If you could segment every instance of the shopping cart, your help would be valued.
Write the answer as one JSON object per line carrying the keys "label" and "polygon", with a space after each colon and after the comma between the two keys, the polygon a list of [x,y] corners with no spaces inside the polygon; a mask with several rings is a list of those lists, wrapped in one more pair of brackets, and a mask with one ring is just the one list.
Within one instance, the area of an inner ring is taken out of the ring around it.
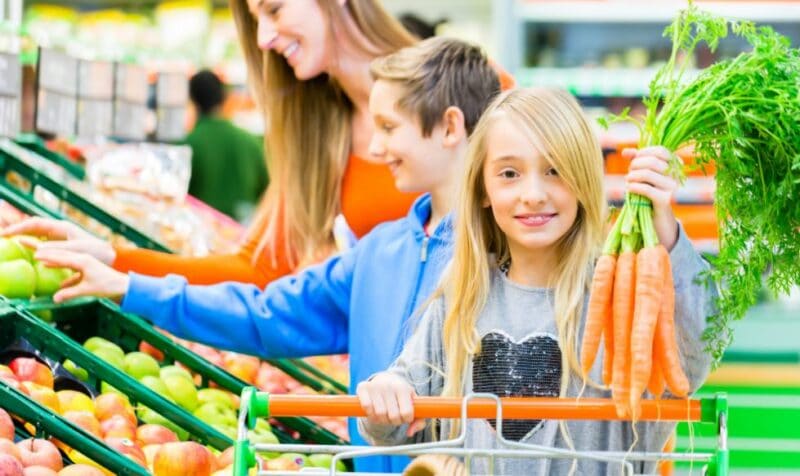
{"label": "shopping cart", "polygon": [[[702,464],[705,476],[724,476],[728,475],[729,457],[727,445],[727,420],[728,410],[726,394],[719,393],[713,398],[685,400],[647,400],[642,402],[642,421],[688,421],[714,425],[717,432],[717,449],[712,453],[579,451],[525,444],[505,439],[502,435],[502,419],[618,420],[614,404],[611,399],[567,398],[500,398],[491,394],[471,394],[462,399],[438,397],[416,397],[414,403],[415,418],[461,418],[461,434],[455,439],[434,442],[385,447],[289,444],[273,445],[250,445],[247,430],[255,427],[256,418],[264,416],[340,416],[357,417],[365,416],[356,396],[304,395],[271,395],[248,387],[242,393],[239,417],[238,437],[235,448],[233,476],[247,476],[251,468],[258,468],[258,475],[285,476],[297,475],[297,472],[262,470],[262,463],[256,452],[326,453],[332,455],[330,469],[316,469],[316,474],[341,475],[357,474],[335,470],[337,463],[342,460],[375,455],[400,455],[417,456],[431,454],[453,456],[463,458],[467,466],[473,458],[487,458],[490,469],[494,467],[494,458],[561,458],[602,461],[621,464],[627,476],[634,476],[633,462],[682,461]],[[464,448],[468,418],[496,418],[497,426],[496,436],[499,449]],[[313,472],[306,468],[302,474]]]}

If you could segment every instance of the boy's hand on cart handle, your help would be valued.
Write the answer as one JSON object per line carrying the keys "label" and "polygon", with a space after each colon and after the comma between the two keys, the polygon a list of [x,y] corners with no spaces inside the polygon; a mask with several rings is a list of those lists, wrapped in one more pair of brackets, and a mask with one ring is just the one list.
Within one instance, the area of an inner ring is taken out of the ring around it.
{"label": "boy's hand on cart handle", "polygon": [[115,261],[116,254],[112,246],[104,240],[98,238],[74,224],[67,221],[36,217],[32,217],[3,229],[0,234],[4,236],[19,235],[28,235],[45,238],[47,240],[34,247],[31,241],[25,242],[26,246],[37,248],[49,248],[90,254],[109,266]]}
{"label": "boy's hand on cart handle", "polygon": [[79,253],[72,251],[48,249],[40,247],[34,257],[49,267],[62,267],[71,269],[76,272],[63,282],[60,289],[53,297],[54,302],[59,303],[71,299],[84,296],[91,296],[111,298],[118,301],[127,293],[129,285],[129,278],[127,274],[121,273],[109,267],[92,256],[84,253]]}
{"label": "boy's hand on cart handle", "polygon": [[417,396],[414,388],[402,378],[389,372],[380,372],[368,381],[362,382],[357,386],[357,394],[362,407],[366,413],[369,420],[374,423],[381,424],[388,424],[397,426],[408,424],[407,436],[411,436],[425,428],[425,419],[415,420],[413,399]]}
{"label": "boy's hand on cart handle", "polygon": [[672,209],[672,205],[674,194],[680,187],[679,181],[668,173],[670,161],[674,155],[667,149],[661,146],[645,147],[640,150],[628,148],[623,150],[622,155],[631,160],[629,171],[625,178],[628,192],[638,194],[647,198],[653,203],[653,223],[660,242],[670,251],[677,241],[678,233],[678,224]]}

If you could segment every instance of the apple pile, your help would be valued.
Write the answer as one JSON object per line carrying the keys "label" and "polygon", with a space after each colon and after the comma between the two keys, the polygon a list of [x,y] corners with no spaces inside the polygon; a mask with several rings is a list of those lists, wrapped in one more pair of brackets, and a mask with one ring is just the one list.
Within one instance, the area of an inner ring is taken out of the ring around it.
{"label": "apple pile", "polygon": [[0,294],[11,299],[26,299],[33,296],[42,297],[52,296],[60,287],[62,282],[72,274],[71,270],[60,268],[49,268],[34,259],[32,250],[23,245],[19,240],[20,236],[9,238],[0,238]]}
{"label": "apple pile", "polygon": [[[226,351],[220,351],[206,345],[177,338],[161,331],[177,343],[187,348],[213,364],[224,369],[240,379],[266,392],[277,394],[309,394],[315,392],[310,388],[303,385],[282,371],[265,362],[260,361],[257,357]],[[349,377],[349,369],[347,355],[341,356],[321,356],[308,359],[309,363],[339,381],[347,382]],[[347,419],[338,417],[308,417],[314,422],[343,439],[348,439]],[[147,353],[157,359],[163,359],[163,353],[143,341],[140,345],[140,351]]]}

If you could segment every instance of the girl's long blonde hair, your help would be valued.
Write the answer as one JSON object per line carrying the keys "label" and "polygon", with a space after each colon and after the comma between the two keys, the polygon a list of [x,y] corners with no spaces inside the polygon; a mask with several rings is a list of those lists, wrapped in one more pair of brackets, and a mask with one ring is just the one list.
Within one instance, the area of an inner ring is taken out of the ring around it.
{"label": "girl's long blonde hair", "polygon": [[[574,224],[556,245],[557,265],[551,275],[551,286],[554,290],[554,311],[562,355],[562,369],[579,370],[577,351],[578,327],[581,321],[585,297],[590,285],[592,266],[602,244],[606,204],[603,188],[603,159],[597,138],[576,100],[565,91],[539,88],[513,90],[499,96],[490,106],[476,127],[471,140],[464,179],[460,190],[455,228],[455,246],[453,260],[438,293],[445,295],[447,311],[443,331],[445,370],[444,396],[463,397],[467,364],[480,350],[480,339],[476,330],[476,321],[488,298],[491,268],[511,257],[507,239],[495,221],[490,208],[485,207],[487,197],[484,182],[484,165],[486,161],[488,136],[491,127],[501,117],[508,118],[528,136],[532,147],[541,147],[540,152],[552,165],[578,200],[578,212]],[[569,371],[562,371],[561,394],[565,394],[569,384]],[[459,426],[456,422],[451,429],[452,438],[458,434]]]}
{"label": "girl's long blonde hair", "polygon": [[[273,51],[262,51],[257,44],[257,22],[248,9],[246,0],[229,0],[248,67],[250,84],[259,105],[264,111],[266,128],[265,137],[271,184],[260,205],[247,238],[259,240],[252,259],[255,264],[262,252],[269,251],[274,264],[280,252],[286,253],[293,268],[299,262],[315,258],[318,251],[331,247],[333,222],[340,209],[340,188],[351,145],[351,124],[353,105],[338,84],[325,74],[304,81],[298,80],[284,58]],[[333,34],[342,33],[347,41],[361,48],[363,52],[377,57],[410,45],[417,40],[383,9],[377,0],[348,0],[342,7],[337,0],[317,0],[330,25],[330,41],[336,41]],[[352,20],[359,32],[353,31],[347,24]]]}

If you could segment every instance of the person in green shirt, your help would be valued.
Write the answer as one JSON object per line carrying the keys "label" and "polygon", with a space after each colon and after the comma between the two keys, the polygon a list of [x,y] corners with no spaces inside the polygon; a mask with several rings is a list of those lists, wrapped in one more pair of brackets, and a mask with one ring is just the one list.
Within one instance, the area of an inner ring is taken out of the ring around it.
{"label": "person in green shirt", "polygon": [[237,127],[219,114],[225,98],[224,85],[212,71],[204,70],[193,75],[189,82],[189,95],[197,113],[196,125],[183,141],[192,148],[192,172],[189,187],[190,194],[236,220],[243,221],[250,215],[268,184],[268,179],[263,144],[257,137]]}

